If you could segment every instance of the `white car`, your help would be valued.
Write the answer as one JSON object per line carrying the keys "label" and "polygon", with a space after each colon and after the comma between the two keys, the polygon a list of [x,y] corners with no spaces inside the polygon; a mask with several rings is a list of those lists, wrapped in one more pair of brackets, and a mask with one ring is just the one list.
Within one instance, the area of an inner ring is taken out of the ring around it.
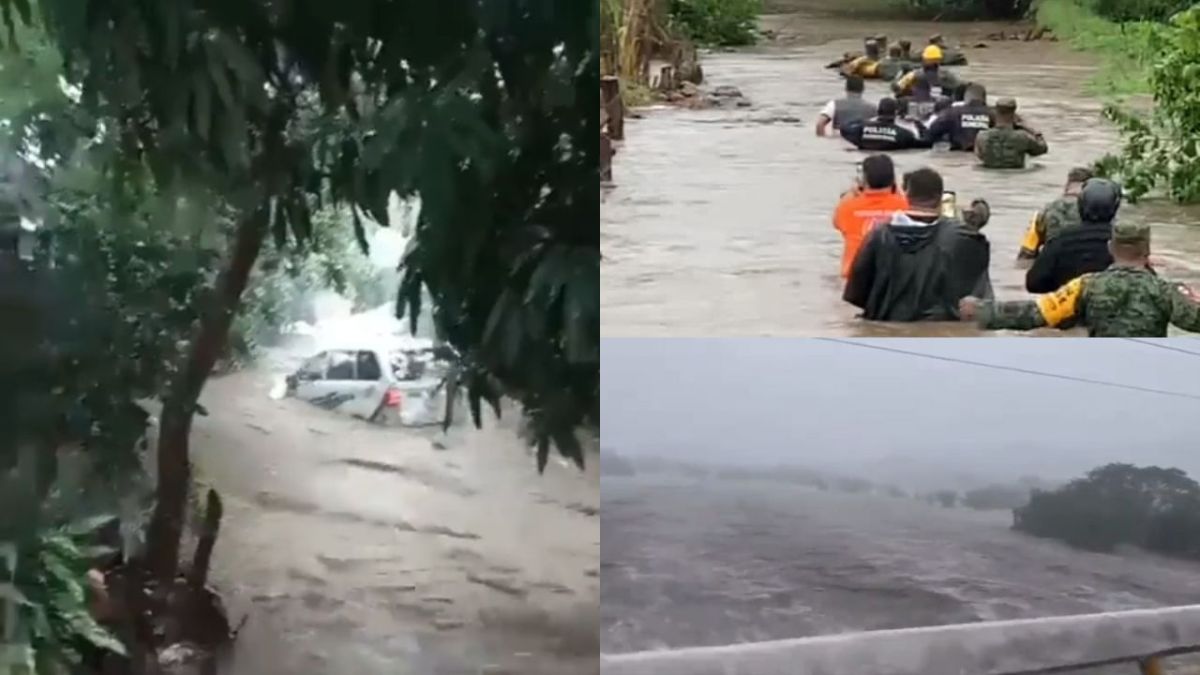
{"label": "white car", "polygon": [[307,359],[299,369],[286,378],[286,394],[331,410],[335,410],[374,422],[415,426],[440,424],[444,418],[446,402],[446,378],[451,366],[451,361],[438,357],[438,350],[431,341],[415,339],[395,344],[362,346],[358,345],[326,349]]}

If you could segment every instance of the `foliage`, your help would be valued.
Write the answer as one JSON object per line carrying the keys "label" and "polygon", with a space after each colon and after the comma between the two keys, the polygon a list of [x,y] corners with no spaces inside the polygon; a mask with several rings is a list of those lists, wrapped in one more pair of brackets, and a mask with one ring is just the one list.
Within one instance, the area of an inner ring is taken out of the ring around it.
{"label": "foliage", "polygon": [[672,20],[689,37],[697,43],[721,46],[737,46],[754,44],[757,36],[756,27],[757,17],[762,11],[762,0],[670,0],[669,13]]}
{"label": "foliage", "polygon": [[1075,546],[1091,550],[1108,551],[1123,543],[1170,554],[1192,557],[1200,556],[1200,486],[1179,469],[1154,467],[1139,467],[1127,464],[1110,464],[1091,471],[1083,477],[1052,491],[1035,490],[1028,504],[1014,510],[1014,529],[1036,536],[1055,538]]}
{"label": "foliage", "polygon": [[903,0],[908,11],[914,15],[954,19],[986,17],[1003,18],[1013,18],[1023,16],[1029,11],[1032,0]]}
{"label": "foliage", "polygon": [[1037,20],[1040,25],[1049,29],[1057,36],[1069,42],[1073,47],[1094,54],[1100,68],[1089,84],[1094,93],[1108,97],[1118,97],[1149,92],[1149,72],[1159,52],[1158,45],[1164,27],[1154,22],[1136,22],[1116,23],[1100,16],[1076,0],[1044,0],[1037,6]]}
{"label": "foliage", "polygon": [[1091,7],[1099,15],[1117,22],[1142,21],[1166,21],[1173,15],[1188,8],[1194,4],[1191,0],[1093,0]]}
{"label": "foliage", "polygon": [[991,485],[966,491],[963,495],[962,502],[964,506],[979,510],[1008,510],[1020,507],[1029,501],[1030,491],[1024,488],[1000,485]]}
{"label": "foliage", "polygon": [[1122,150],[1117,154],[1105,157],[1098,166],[1105,173],[1118,176],[1123,182],[1131,200],[1135,200],[1160,187],[1170,199],[1180,202],[1200,202],[1200,85],[1196,76],[1200,65],[1200,5],[1174,16],[1169,28],[1160,31],[1159,55],[1153,66],[1150,82],[1155,104],[1152,114],[1146,117],[1111,106],[1106,107],[1105,115],[1117,125],[1123,138]]}
{"label": "foliage", "polygon": [[110,552],[94,545],[94,527],[112,518],[100,517],[71,525],[44,530],[18,547],[19,553],[15,578],[20,618],[18,628],[32,648],[38,674],[58,672],[60,667],[78,665],[90,650],[103,650],[125,654],[125,647],[92,617],[89,606],[89,590],[86,585],[86,575],[95,558]]}

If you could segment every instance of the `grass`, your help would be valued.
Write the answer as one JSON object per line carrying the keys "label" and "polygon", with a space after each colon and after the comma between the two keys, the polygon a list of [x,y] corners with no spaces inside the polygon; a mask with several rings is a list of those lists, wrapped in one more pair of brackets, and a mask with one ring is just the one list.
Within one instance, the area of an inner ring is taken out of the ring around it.
{"label": "grass", "polygon": [[1096,55],[1099,60],[1100,70],[1088,84],[1089,93],[1105,98],[1120,99],[1150,93],[1149,76],[1155,54],[1155,36],[1162,26],[1149,22],[1115,23],[1099,16],[1078,0],[1042,0],[1037,7],[1037,22],[1077,49]]}

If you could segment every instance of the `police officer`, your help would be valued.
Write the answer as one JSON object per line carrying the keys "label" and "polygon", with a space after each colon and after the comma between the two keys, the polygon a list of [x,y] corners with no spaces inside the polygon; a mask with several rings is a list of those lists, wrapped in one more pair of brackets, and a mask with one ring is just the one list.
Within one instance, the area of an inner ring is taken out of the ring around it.
{"label": "police officer", "polygon": [[1200,299],[1185,285],[1159,278],[1149,266],[1150,232],[1148,225],[1119,223],[1114,226],[1110,247],[1114,262],[1108,269],[1077,277],[1055,291],[1032,300],[997,302],[982,301],[973,297],[963,298],[958,304],[962,320],[974,320],[984,329],[1030,330],[1044,327],[1069,328],[1079,324],[1086,325],[1090,337],[1166,337],[1169,323],[1188,332],[1200,332]]}
{"label": "police officer", "polygon": [[1077,202],[1080,224],[1063,231],[1045,246],[1026,274],[1026,289],[1033,293],[1049,293],[1082,274],[1104,270],[1113,262],[1109,244],[1112,233],[1112,226],[1121,202],[1121,187],[1113,182],[1099,177],[1087,181],[1081,189]]}
{"label": "police officer", "polygon": [[994,127],[977,133],[975,145],[975,153],[985,168],[1006,169],[1015,169],[1024,168],[1027,156],[1039,156],[1048,152],[1048,147],[1042,135],[1024,126],[1018,128],[1016,111],[1017,105],[1013,98],[1001,98],[996,102]]}
{"label": "police officer", "polygon": [[995,124],[996,115],[986,103],[986,91],[983,85],[972,83],[965,88],[963,105],[951,108],[941,115],[928,128],[928,138],[932,145],[947,140],[952,150],[969,152],[974,150],[976,137],[980,132],[990,128]]}
{"label": "police officer", "polygon": [[845,82],[845,94],[843,98],[829,101],[820,112],[817,119],[815,130],[816,136],[826,136],[827,127],[832,123],[834,129],[840,129],[853,122],[867,120],[875,114],[877,106],[863,99],[864,83],[863,78],[856,76],[848,76]]}
{"label": "police officer", "polygon": [[879,101],[876,116],[864,121],[851,123],[840,130],[841,136],[861,150],[890,151],[927,147],[930,146],[920,135],[912,130],[897,124],[897,102],[890,98],[884,98]]}
{"label": "police officer", "polygon": [[1079,195],[1084,183],[1093,177],[1092,169],[1085,167],[1075,167],[1069,171],[1063,195],[1050,202],[1035,214],[1028,228],[1017,257],[1019,264],[1031,264],[1046,244],[1065,229],[1080,224]]}

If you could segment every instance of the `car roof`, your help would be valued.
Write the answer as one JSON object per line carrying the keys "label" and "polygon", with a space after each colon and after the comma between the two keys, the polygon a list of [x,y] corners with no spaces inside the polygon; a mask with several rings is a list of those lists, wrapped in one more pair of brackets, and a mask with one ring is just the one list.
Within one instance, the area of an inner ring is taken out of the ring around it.
{"label": "car roof", "polygon": [[365,339],[361,341],[350,341],[340,340],[321,345],[315,353],[323,351],[373,351],[381,353],[387,353],[417,350],[433,349],[435,345],[432,340],[425,338],[397,338],[384,340],[374,339]]}

